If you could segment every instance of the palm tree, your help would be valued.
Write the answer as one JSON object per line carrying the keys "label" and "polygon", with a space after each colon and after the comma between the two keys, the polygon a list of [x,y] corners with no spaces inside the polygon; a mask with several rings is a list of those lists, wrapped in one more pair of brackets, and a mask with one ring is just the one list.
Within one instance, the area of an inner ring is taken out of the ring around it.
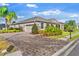
{"label": "palm tree", "polygon": [[5,17],[8,13],[8,8],[6,6],[2,6],[1,8],[0,6],[0,17]]}
{"label": "palm tree", "polygon": [[10,25],[13,18],[16,19],[17,17],[15,12],[9,12],[7,7],[6,6],[2,6],[1,8],[0,6],[0,17],[1,17],[5,18],[6,28],[7,30],[9,26]]}
{"label": "palm tree", "polygon": [[7,29],[11,23],[12,19],[17,19],[17,17],[15,13],[16,12],[9,12],[7,16],[6,14],[5,20],[6,18]]}

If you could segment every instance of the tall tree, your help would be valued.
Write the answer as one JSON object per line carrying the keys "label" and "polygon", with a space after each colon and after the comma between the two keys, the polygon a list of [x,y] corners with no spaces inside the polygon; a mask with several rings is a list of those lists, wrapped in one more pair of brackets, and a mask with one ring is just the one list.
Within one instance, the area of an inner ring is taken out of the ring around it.
{"label": "tall tree", "polygon": [[0,6],[0,17],[1,17],[5,18],[6,28],[7,30],[8,28],[9,24],[10,26],[11,21],[14,17],[15,20],[17,17],[15,12],[10,12],[6,6],[2,6],[1,8]]}
{"label": "tall tree", "polygon": [[8,13],[8,8],[6,6],[2,6],[1,8],[0,6],[0,17],[5,17]]}
{"label": "tall tree", "polygon": [[66,24],[64,26],[66,31],[71,30],[75,30],[77,28],[75,20],[70,20],[64,23]]}

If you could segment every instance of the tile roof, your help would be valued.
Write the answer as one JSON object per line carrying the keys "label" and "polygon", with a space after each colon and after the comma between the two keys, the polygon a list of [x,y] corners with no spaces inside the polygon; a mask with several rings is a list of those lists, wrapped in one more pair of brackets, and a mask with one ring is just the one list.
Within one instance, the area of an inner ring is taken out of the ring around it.
{"label": "tile roof", "polygon": [[42,17],[37,16],[35,17],[31,17],[33,18],[26,19],[17,23],[17,24],[21,24],[30,22],[34,21],[33,22],[35,21],[46,22],[47,22],[59,24],[59,23],[63,24],[65,23],[60,22],[53,18],[49,19],[42,18]]}

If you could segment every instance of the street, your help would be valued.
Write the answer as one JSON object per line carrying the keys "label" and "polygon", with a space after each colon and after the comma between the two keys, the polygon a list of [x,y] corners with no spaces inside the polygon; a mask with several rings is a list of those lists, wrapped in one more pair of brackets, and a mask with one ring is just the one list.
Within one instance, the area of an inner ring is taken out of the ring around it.
{"label": "street", "polygon": [[79,39],[77,42],[78,44],[77,45],[68,56],[79,56]]}

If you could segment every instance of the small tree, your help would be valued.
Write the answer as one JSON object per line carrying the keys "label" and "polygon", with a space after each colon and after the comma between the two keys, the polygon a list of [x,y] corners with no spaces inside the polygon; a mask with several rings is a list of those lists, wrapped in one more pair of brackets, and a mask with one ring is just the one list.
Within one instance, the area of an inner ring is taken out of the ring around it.
{"label": "small tree", "polygon": [[33,24],[32,29],[32,33],[34,34],[38,34],[38,28],[36,24]]}

